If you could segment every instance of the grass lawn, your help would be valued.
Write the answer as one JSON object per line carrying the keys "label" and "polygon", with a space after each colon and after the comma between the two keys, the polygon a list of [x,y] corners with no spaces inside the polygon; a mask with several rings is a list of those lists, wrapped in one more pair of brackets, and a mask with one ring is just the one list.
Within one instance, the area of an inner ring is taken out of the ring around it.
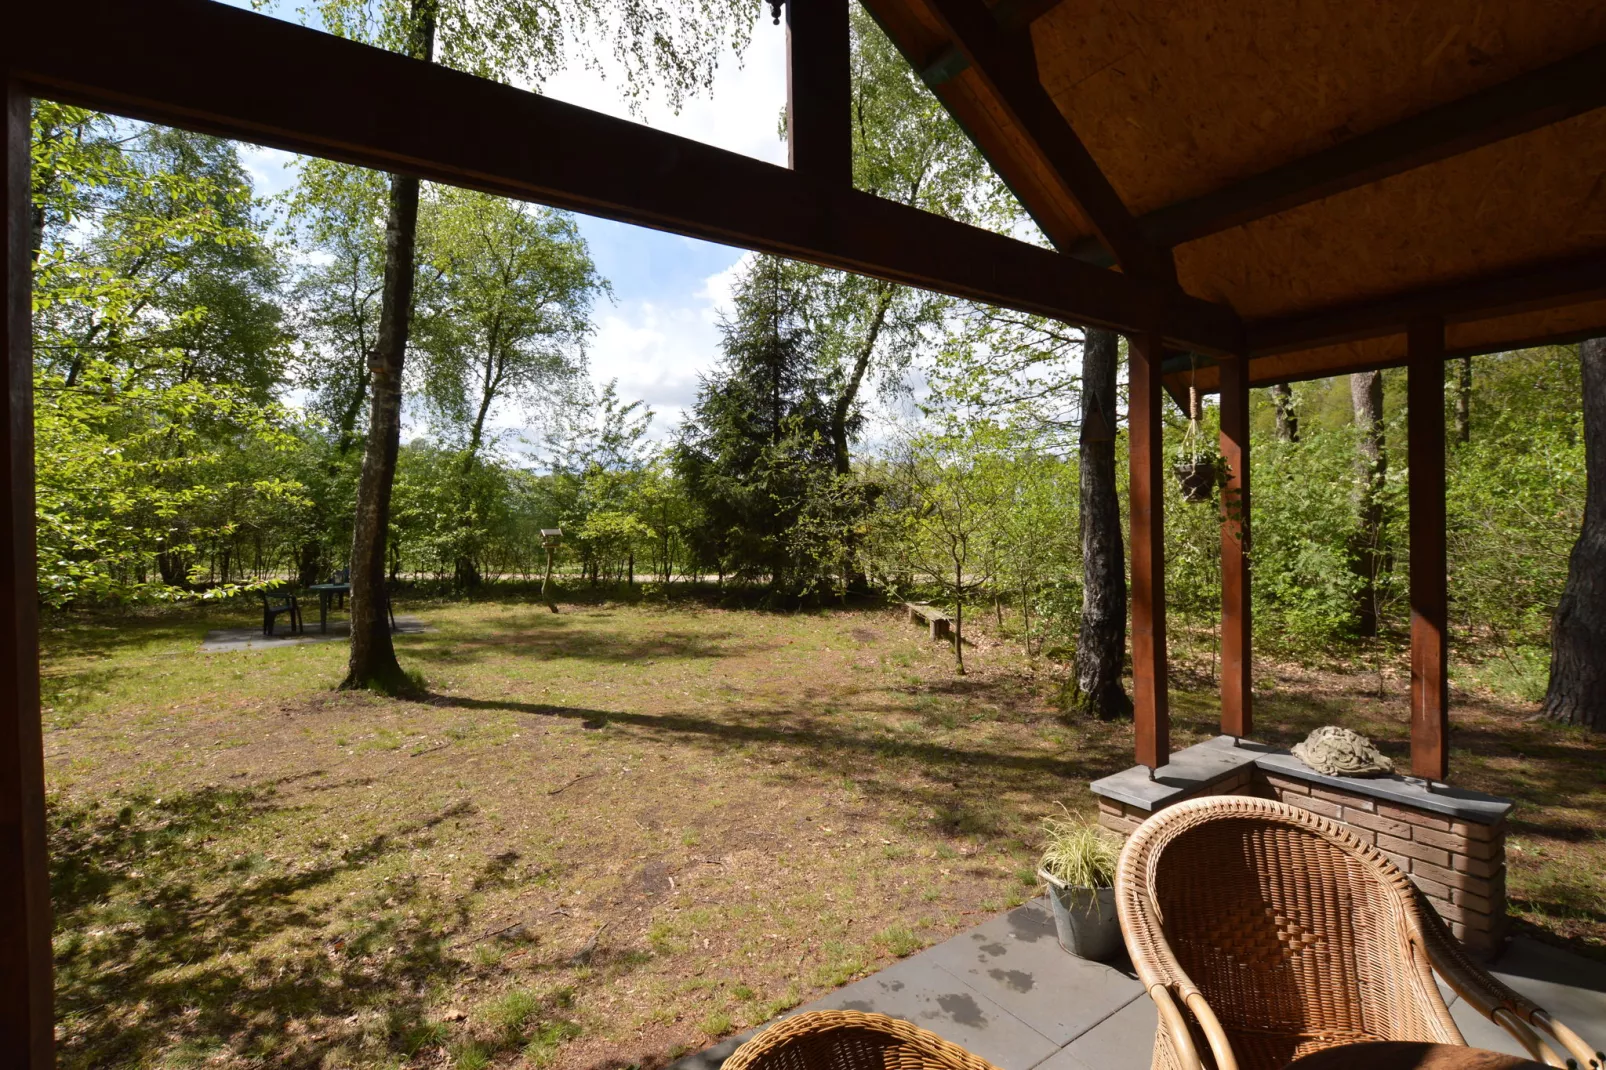
{"label": "grass lawn", "polygon": [[[404,666],[424,672],[430,695],[416,702],[334,692],[346,655],[341,642],[226,655],[197,652],[207,628],[252,623],[250,609],[188,610],[121,620],[47,622],[43,657],[61,1064],[72,1066],[502,1066],[650,1068],[854,979],[1034,895],[1035,822],[1058,803],[1091,813],[1087,782],[1131,763],[1131,726],[1059,719],[1056,672],[1026,664],[1015,645],[975,632],[970,677],[954,677],[948,652],[888,610],[780,613],[634,604],[569,605],[559,614],[511,600],[408,605],[433,631],[397,638]],[[1603,747],[1583,734],[1524,721],[1525,710],[1490,697],[1458,695],[1452,771],[1456,782],[1520,799],[1510,844],[1512,909],[1551,938],[1598,951],[1606,937]],[[1403,755],[1406,724],[1403,681],[1264,666],[1258,700],[1259,737],[1289,742],[1321,723],[1347,723]],[[1179,672],[1172,743],[1180,747],[1214,733],[1215,701],[1206,680]]]}

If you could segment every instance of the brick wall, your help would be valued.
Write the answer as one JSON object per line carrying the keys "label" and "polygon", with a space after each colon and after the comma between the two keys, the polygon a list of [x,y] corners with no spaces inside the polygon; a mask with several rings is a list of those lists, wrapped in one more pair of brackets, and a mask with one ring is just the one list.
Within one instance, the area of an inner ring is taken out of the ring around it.
{"label": "brick wall", "polygon": [[[1498,949],[1506,924],[1504,821],[1493,825],[1458,820],[1416,808],[1380,801],[1361,794],[1333,790],[1250,766],[1217,783],[1185,796],[1190,798],[1230,793],[1271,797],[1343,823],[1362,840],[1379,848],[1414,881],[1456,936],[1476,955],[1486,956]],[[1132,833],[1152,811],[1100,796],[1100,824],[1124,835]]]}
{"label": "brick wall", "polygon": [[1392,804],[1355,794],[1325,789],[1302,781],[1262,772],[1261,777],[1274,798],[1341,822],[1364,841],[1375,845],[1409,876],[1456,935],[1473,953],[1488,954],[1498,947],[1506,925],[1504,822],[1494,826],[1458,820],[1415,808]]}

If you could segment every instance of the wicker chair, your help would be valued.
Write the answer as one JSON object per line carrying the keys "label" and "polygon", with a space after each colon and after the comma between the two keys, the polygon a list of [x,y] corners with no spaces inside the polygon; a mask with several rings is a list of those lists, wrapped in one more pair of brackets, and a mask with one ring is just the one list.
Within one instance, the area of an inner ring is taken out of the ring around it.
{"label": "wicker chair", "polygon": [[803,1013],[774,1024],[738,1048],[724,1063],[722,1070],[997,1070],[993,1065],[930,1032],[901,1020],[878,1014],[849,1011],[818,1011]]}
{"label": "wicker chair", "polygon": [[1122,933],[1139,977],[1160,1011],[1152,1066],[1161,1070],[1275,1070],[1308,1053],[1344,1044],[1371,1041],[1419,1041],[1465,1045],[1432,976],[1436,971],[1470,1004],[1516,1037],[1533,1057],[1554,1066],[1566,1065],[1561,1050],[1577,1059],[1579,1068],[1606,1065],[1576,1034],[1475,965],[1409,881],[1383,854],[1334,822],[1280,802],[1244,796],[1215,796],[1181,803],[1155,814],[1132,834],[1122,853],[1115,883]]}

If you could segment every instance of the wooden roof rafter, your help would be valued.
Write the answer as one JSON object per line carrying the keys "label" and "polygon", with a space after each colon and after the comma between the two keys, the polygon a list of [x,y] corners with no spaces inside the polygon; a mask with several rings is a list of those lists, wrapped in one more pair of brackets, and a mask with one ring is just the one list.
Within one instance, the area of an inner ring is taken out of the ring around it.
{"label": "wooden roof rafter", "polygon": [[[938,21],[948,40],[924,67],[943,64],[971,72],[1041,158],[1067,196],[1096,231],[1098,239],[1124,271],[1149,280],[1175,283],[1175,268],[1168,250],[1150,241],[1072,127],[1038,79],[1032,40],[1025,27],[1051,5],[1012,6],[1004,14],[1011,22],[1001,26],[998,15],[975,0],[925,0],[928,13]],[[1050,232],[1050,239],[1060,243],[1062,238]]]}

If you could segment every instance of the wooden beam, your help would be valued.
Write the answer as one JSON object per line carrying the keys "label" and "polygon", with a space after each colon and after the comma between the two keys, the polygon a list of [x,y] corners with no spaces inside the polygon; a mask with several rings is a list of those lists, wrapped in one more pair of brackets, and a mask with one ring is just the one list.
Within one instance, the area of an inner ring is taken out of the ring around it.
{"label": "wooden beam", "polygon": [[[1378,360],[1348,360],[1317,350],[1261,357],[1248,362],[1250,389],[1286,383],[1314,380],[1359,372],[1407,366],[1408,358],[1404,355]],[[1446,348],[1445,360],[1496,353],[1513,352],[1545,346],[1576,344],[1588,339],[1606,336],[1606,321],[1589,327]],[[1218,393],[1221,387],[1220,369],[1215,362],[1201,361],[1196,372],[1188,372],[1168,367],[1165,376],[1167,388],[1173,394],[1186,388],[1191,379],[1206,394]]]}
{"label": "wooden beam", "polygon": [[1136,761],[1153,769],[1168,763],[1170,753],[1164,567],[1164,511],[1163,502],[1162,391],[1159,372],[1164,350],[1160,338],[1146,332],[1129,337],[1129,451],[1130,467],[1129,512],[1131,559],[1131,642],[1132,646]]}
{"label": "wooden beam", "polygon": [[791,169],[817,181],[852,186],[850,35],[848,0],[787,0],[787,22],[788,150]]}
{"label": "wooden beam", "polygon": [[4,168],[0,176],[0,237],[4,251],[3,357],[5,374],[4,419],[0,421],[0,1031],[7,1065],[41,1069],[53,1066],[52,951],[46,841],[42,730],[39,698],[32,388],[30,98],[17,82],[6,79]]}
{"label": "wooden beam", "polygon": [[1250,543],[1250,394],[1246,360],[1224,360],[1219,367],[1221,386],[1219,447],[1228,471],[1228,480],[1222,491],[1221,557],[1222,642],[1221,733],[1242,739],[1253,732]]}
{"label": "wooden beam", "polygon": [[[1543,127],[1606,105],[1606,45],[1596,45],[1573,56],[1348,140],[1213,192],[1147,213],[1138,220],[1139,231],[1153,243],[1169,248]],[[1102,249],[1090,240],[1072,248],[1072,253],[1098,263]]]}
{"label": "wooden beam", "polygon": [[1606,294],[1606,249],[1586,254],[1509,269],[1480,277],[1396,293],[1379,298],[1284,317],[1250,322],[1246,328],[1252,358],[1398,333],[1415,320],[1434,317],[1449,322],[1466,322],[1575,303]]}
{"label": "wooden beam", "polygon": [[1409,583],[1411,610],[1411,775],[1443,782],[1448,775],[1447,564],[1444,381],[1444,322],[1426,317],[1411,324],[1408,331],[1408,437]]}
{"label": "wooden beam", "polygon": [[927,7],[940,22],[954,45],[968,58],[970,68],[1017,128],[1056,175],[1066,195],[1074,201],[1123,270],[1147,280],[1175,283],[1175,270],[1169,251],[1154,246],[1140,233],[1135,220],[1040,81],[1030,35],[1023,31],[1003,32],[990,11],[976,0],[926,0]]}
{"label": "wooden beam", "polygon": [[992,14],[999,27],[1007,32],[1025,29],[1060,5],[1065,0],[1001,0],[992,7]]}
{"label": "wooden beam", "polygon": [[1128,330],[1149,323],[1177,345],[1213,353],[1240,351],[1242,325],[1231,309],[845,187],[830,187],[783,168],[636,124],[207,0],[62,0],[53,4],[9,4],[0,24],[0,60],[45,95],[138,118],[420,177],[793,258],[1070,322]]}

